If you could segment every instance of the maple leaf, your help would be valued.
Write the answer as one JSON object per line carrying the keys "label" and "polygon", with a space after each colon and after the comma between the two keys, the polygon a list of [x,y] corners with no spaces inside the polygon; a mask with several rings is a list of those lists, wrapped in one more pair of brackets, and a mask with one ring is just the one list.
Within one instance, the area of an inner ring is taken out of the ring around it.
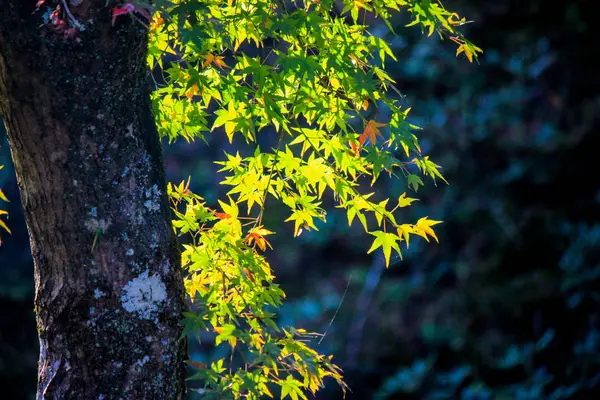
{"label": "maple leaf", "polygon": [[401,252],[397,242],[402,239],[394,233],[388,233],[380,231],[376,231],[374,232],[368,232],[372,235],[376,237],[370,248],[367,253],[369,254],[379,247],[382,247],[386,263],[386,267],[390,266],[389,265],[390,259],[392,249],[396,250],[397,253],[401,255]]}
{"label": "maple leaf", "polygon": [[228,65],[223,61],[224,57],[222,56],[216,56],[212,54],[208,54],[207,56],[203,56],[204,60],[205,60],[202,65],[203,68],[205,68],[212,63],[216,65],[218,68],[223,69],[224,67],[228,67]]}
{"label": "maple leaf", "polygon": [[374,120],[370,120],[367,124],[364,131],[359,138],[359,142],[361,146],[362,146],[368,137],[373,147],[376,143],[376,136],[382,136],[378,128],[385,126],[388,124],[379,123]]}
{"label": "maple leaf", "polygon": [[157,17],[153,19],[150,25],[150,30],[155,30],[164,23],[164,19],[162,17],[158,16]]}
{"label": "maple leaf", "polygon": [[247,268],[243,268],[243,272],[244,274],[251,282],[256,283],[254,277]]}
{"label": "maple leaf", "polygon": [[194,83],[186,92],[185,94],[187,98],[191,101],[193,97],[199,93],[199,87],[197,83]]}
{"label": "maple leaf", "polygon": [[226,213],[222,213],[215,211],[212,213],[218,218],[223,220],[224,219],[232,218],[230,217],[232,216]]}
{"label": "maple leaf", "polygon": [[352,141],[349,142],[351,148],[353,151],[355,155],[355,156],[359,157],[360,155],[360,143],[358,146]]}
{"label": "maple leaf", "polygon": [[452,13],[448,18],[447,20],[449,24],[454,26],[458,25],[462,25],[466,23],[467,23],[466,18],[462,18],[456,13]]}
{"label": "maple leaf", "polygon": [[458,58],[458,55],[464,52],[470,62],[472,62],[473,58],[473,53],[464,45],[466,44],[462,44],[457,48],[456,55]]}
{"label": "maple leaf", "polygon": [[409,234],[414,232],[413,227],[409,224],[402,224],[397,228],[398,236],[403,238],[406,242],[407,249],[408,247],[409,249],[409,244],[410,238]]}
{"label": "maple leaf", "polygon": [[368,98],[365,98],[362,103],[361,108],[366,111],[369,107],[369,102]]}
{"label": "maple leaf", "polygon": [[404,192],[398,199],[399,207],[403,208],[404,207],[410,206],[414,201],[418,201],[418,199],[414,198],[406,197],[406,192]]}
{"label": "maple leaf", "polygon": [[417,223],[413,225],[413,232],[418,235],[422,237],[429,242],[427,235],[433,237],[439,244],[439,241],[435,233],[431,227],[441,223],[441,221],[429,220],[428,217],[423,217],[417,221]]}
{"label": "maple leaf", "polygon": [[262,251],[266,251],[266,246],[272,249],[272,247],[268,241],[263,236],[269,235],[275,233],[266,229],[262,225],[251,229],[248,234],[244,240],[244,243],[250,246],[253,241]]}

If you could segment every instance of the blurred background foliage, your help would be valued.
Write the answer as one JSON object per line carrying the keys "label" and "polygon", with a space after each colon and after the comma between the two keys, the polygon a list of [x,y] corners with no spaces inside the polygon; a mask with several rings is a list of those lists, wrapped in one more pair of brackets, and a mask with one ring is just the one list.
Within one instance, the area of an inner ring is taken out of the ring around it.
{"label": "blurred background foliage", "polygon": [[[422,201],[407,209],[406,219],[412,221],[425,215],[445,222],[437,229],[440,245],[416,242],[386,270],[381,254],[366,255],[369,242],[358,227],[348,227],[344,215],[330,208],[327,224],[294,240],[291,226],[282,224],[284,209],[268,203],[264,224],[279,234],[271,241],[276,251],[268,256],[288,299],[281,311],[280,322],[326,333],[318,348],[334,354],[352,390],[349,399],[596,399],[600,393],[600,180],[597,166],[600,90],[598,27],[593,19],[595,2],[580,0],[557,2],[502,0],[486,3],[455,0],[445,6],[476,21],[464,26],[466,35],[485,51],[478,66],[454,57],[452,44],[421,36],[419,30],[402,28],[406,21],[398,18],[398,37],[388,36],[400,62],[386,66],[411,107],[412,122],[425,128],[420,137],[423,150],[442,166],[450,186],[428,184],[418,194]],[[11,201],[8,205],[12,235],[4,235],[0,251],[0,397],[20,399],[34,396],[38,347],[33,310],[33,271],[27,235],[5,137],[0,127],[0,164],[9,164],[0,174],[0,185]],[[192,189],[213,203],[225,192],[212,161],[223,158],[223,148],[232,149],[222,134],[205,143],[165,145],[168,177],[176,183],[192,175]],[[405,191],[404,183],[382,180],[375,190],[393,197]],[[318,394],[319,399],[341,399],[341,393],[334,384]],[[388,35],[385,27],[372,20],[374,34]],[[191,348],[193,358],[211,349]]]}

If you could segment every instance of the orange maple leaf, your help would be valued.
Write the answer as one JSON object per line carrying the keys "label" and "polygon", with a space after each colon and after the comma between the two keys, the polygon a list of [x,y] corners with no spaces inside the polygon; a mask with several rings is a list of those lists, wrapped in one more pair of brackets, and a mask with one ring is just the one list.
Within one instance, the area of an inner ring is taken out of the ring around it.
{"label": "orange maple leaf", "polygon": [[224,61],[224,57],[222,56],[216,56],[212,54],[208,54],[207,56],[203,56],[204,60],[202,67],[205,68],[211,63],[215,64],[218,68],[223,69],[224,67],[228,67],[228,66]]}
{"label": "orange maple leaf", "polygon": [[266,251],[266,246],[272,249],[272,247],[268,241],[263,237],[275,233],[266,229],[261,226],[259,226],[251,229],[248,234],[244,240],[244,243],[250,246],[253,241],[262,251]]}
{"label": "orange maple leaf", "polygon": [[256,283],[254,279],[254,277],[247,268],[244,268],[243,271],[245,275],[251,282]]}
{"label": "orange maple leaf", "polygon": [[363,110],[365,110],[366,111],[369,107],[369,102],[368,98],[364,98],[364,99],[361,106]]}
{"label": "orange maple leaf", "polygon": [[215,211],[212,213],[218,218],[223,220],[224,219],[231,218],[231,215],[230,215],[226,213],[222,213]]}
{"label": "orange maple leaf", "polygon": [[350,141],[349,143],[351,148],[353,151],[355,155],[355,156],[359,157],[360,155],[360,145],[357,146],[353,141]]}
{"label": "orange maple leaf", "polygon": [[199,87],[197,83],[194,83],[187,91],[185,95],[191,101],[193,97],[199,93]]}
{"label": "orange maple leaf", "polygon": [[376,136],[382,136],[378,128],[385,126],[388,124],[379,123],[374,120],[370,120],[367,124],[364,131],[359,138],[359,142],[361,146],[362,146],[368,137],[373,147],[376,143]]}

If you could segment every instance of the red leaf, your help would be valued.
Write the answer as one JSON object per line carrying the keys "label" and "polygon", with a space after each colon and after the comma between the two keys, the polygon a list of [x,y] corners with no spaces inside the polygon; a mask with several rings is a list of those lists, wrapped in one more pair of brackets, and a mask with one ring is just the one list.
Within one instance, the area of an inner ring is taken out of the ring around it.
{"label": "red leaf", "polygon": [[39,0],[36,5],[36,8],[38,8],[45,3],[46,0]]}
{"label": "red leaf", "polygon": [[136,8],[133,4],[129,3],[127,3],[122,7],[117,7],[113,8],[112,21],[113,26],[115,22],[118,16],[126,15],[136,10]]}
{"label": "red leaf", "polygon": [[354,152],[357,157],[360,156],[360,150],[361,144],[358,145],[358,146],[352,141],[349,142],[350,146]]}
{"label": "red leaf", "polygon": [[216,212],[215,210],[214,214],[217,218],[222,219],[232,218],[230,217],[232,216],[226,213],[224,213]]}

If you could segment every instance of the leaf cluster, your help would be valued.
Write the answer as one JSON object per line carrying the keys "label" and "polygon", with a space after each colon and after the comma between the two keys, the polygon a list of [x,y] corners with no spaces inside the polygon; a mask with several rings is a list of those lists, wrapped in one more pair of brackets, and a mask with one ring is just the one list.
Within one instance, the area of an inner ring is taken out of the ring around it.
{"label": "leaf cluster", "polygon": [[[223,129],[230,143],[246,143],[247,155],[227,153],[219,163],[225,175],[221,183],[230,187],[227,202],[219,202],[220,210],[211,210],[200,196],[189,192],[189,183],[168,187],[177,216],[173,224],[178,233],[192,237],[183,254],[187,291],[197,308],[186,315],[186,333],[208,330],[214,332],[216,345],[227,343],[233,353],[227,369],[223,360],[199,368],[195,377],[205,381],[204,395],[223,393],[251,398],[272,395],[272,385],[279,386],[281,397],[305,398],[305,392],[315,393],[328,376],[343,384],[339,368],[306,344],[307,333],[297,329],[284,330],[276,325],[273,310],[280,306],[283,295],[262,252],[271,247],[266,237],[273,233],[263,226],[263,212],[268,197],[289,207],[288,222],[294,223],[294,236],[317,228],[317,221],[325,222],[327,213],[322,205],[325,194],[331,195],[338,207],[345,210],[349,226],[357,219],[367,233],[374,237],[369,253],[381,246],[388,266],[394,250],[401,258],[401,243],[408,247],[411,236],[438,239],[432,227],[440,222],[424,217],[413,223],[398,220],[401,209],[416,201],[405,193],[396,200],[377,199],[376,193],[362,189],[367,184],[373,185],[383,173],[405,180],[407,187],[417,192],[425,177],[445,181],[439,166],[422,153],[417,136],[419,129],[407,120],[410,109],[402,106],[403,99],[392,78],[385,72],[385,62],[398,60],[385,40],[370,33],[365,21],[366,15],[382,18],[391,31],[393,13],[408,11],[413,19],[410,25],[418,25],[430,35],[435,31],[459,44],[459,50],[471,61],[480,51],[456,30],[464,20],[430,0],[345,0],[340,10],[334,0],[312,0],[288,2],[284,0],[211,0],[169,1],[159,0],[152,24],[148,61],[151,68],[161,68],[166,83],[153,92],[153,107],[160,134],[172,141],[182,136],[188,142]],[[268,149],[259,147],[259,135],[269,131],[277,133],[277,145]],[[234,368],[233,354],[244,362]],[[164,65],[165,54],[176,60]]]}

